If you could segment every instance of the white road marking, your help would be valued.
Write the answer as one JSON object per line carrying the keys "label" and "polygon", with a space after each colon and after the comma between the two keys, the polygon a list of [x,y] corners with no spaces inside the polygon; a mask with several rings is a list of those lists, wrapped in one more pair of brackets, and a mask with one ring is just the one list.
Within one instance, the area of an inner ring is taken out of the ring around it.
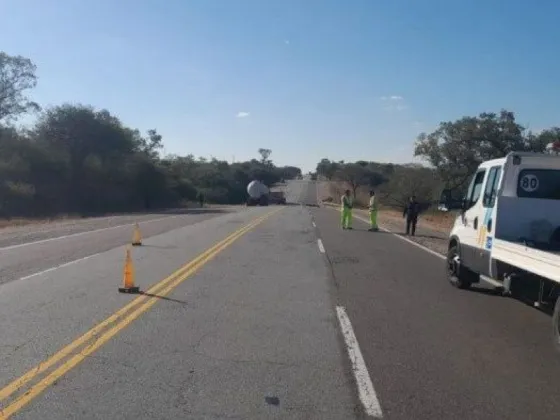
{"label": "white road marking", "polygon": [[[136,222],[134,223],[130,223],[113,226],[110,227],[92,230],[66,235],[50,238],[29,242],[3,247],[0,248],[0,251],[4,251],[23,247],[33,245],[45,243],[53,241],[58,240],[81,236],[87,234],[105,231],[130,226],[134,226]],[[152,222],[160,221],[166,219],[170,219],[178,217],[178,215],[174,215],[176,216],[171,216],[154,219],[146,220],[139,222],[139,225],[147,223]]]}
{"label": "white road marking", "polygon": [[316,224],[313,220],[312,222],[312,225],[315,229],[316,225]]}
{"label": "white road marking", "polygon": [[[445,260],[447,256],[445,256],[440,253],[430,249],[416,242],[393,232],[388,229],[379,226],[380,230],[384,231],[393,235],[398,238],[423,250],[441,259]],[[363,222],[369,225],[370,221],[366,219],[356,215],[354,217]],[[329,206],[330,209],[337,210],[332,207]]]}
{"label": "white road marking", "polygon": [[19,278],[18,280],[24,280],[50,272],[64,267],[72,265],[76,263],[84,261],[93,257],[101,254],[101,252],[99,253],[91,254],[91,255],[67,262],[38,272]]}
{"label": "white road marking", "polygon": [[317,203],[320,207],[321,205],[321,203],[319,191],[319,182],[318,180],[315,182],[316,186],[316,191]]}
{"label": "white road marking", "polygon": [[439,258],[445,260],[446,258],[445,256],[438,252],[430,249],[414,241],[397,234],[387,229],[383,228],[381,229],[389,233],[390,233],[398,238],[415,246]]}
{"label": "white road marking", "polygon": [[345,341],[349,357],[352,365],[352,369],[358,389],[360,399],[364,407],[366,414],[373,417],[379,418],[383,418],[382,410],[363,357],[349,318],[343,306],[337,306],[336,310],[340,325]]}
{"label": "white road marking", "polygon": [[321,239],[318,239],[317,241],[319,249],[321,253],[325,253],[325,249],[323,243]]}

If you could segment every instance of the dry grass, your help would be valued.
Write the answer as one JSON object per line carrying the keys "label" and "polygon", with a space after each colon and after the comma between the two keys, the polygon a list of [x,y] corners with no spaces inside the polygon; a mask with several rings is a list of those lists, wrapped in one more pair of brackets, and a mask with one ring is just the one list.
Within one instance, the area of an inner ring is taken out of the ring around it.
{"label": "dry grass", "polygon": [[61,215],[51,218],[18,218],[4,219],[0,219],[0,229],[12,227],[18,227],[37,224],[47,224],[55,222],[59,222],[77,220],[83,218],[80,216]]}
{"label": "dry grass", "polygon": [[[422,214],[420,222],[424,227],[443,233],[448,234],[452,227],[455,219],[455,213],[450,213],[440,212],[436,210],[429,210]],[[322,197],[323,202],[339,203],[345,187],[339,183],[330,182],[327,189],[323,188]],[[379,212],[379,217],[386,218],[396,221],[402,221],[402,210],[392,207],[381,205]],[[358,190],[356,196],[356,202],[355,207],[365,209],[369,200],[369,195],[367,190]]]}

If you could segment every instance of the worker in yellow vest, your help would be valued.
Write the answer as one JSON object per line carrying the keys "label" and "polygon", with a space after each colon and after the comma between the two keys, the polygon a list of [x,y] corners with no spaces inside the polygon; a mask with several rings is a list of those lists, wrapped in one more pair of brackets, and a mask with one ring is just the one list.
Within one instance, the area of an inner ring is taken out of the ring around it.
{"label": "worker in yellow vest", "polygon": [[352,229],[352,213],[353,201],[350,195],[350,190],[346,190],[344,195],[341,198],[341,221],[342,229]]}
{"label": "worker in yellow vest", "polygon": [[378,204],[375,195],[375,193],[372,189],[370,192],[369,208],[370,222],[370,227],[369,231],[378,231],[377,220]]}

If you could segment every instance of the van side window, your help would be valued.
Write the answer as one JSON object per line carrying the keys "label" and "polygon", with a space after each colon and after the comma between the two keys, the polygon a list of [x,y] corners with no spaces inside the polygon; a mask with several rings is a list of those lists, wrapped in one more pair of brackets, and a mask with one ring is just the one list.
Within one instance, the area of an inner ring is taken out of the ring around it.
{"label": "van side window", "polygon": [[493,208],[495,204],[501,173],[501,166],[495,166],[490,169],[483,199],[483,206],[486,208]]}
{"label": "van side window", "polygon": [[481,195],[482,190],[482,186],[484,181],[486,170],[481,170],[475,174],[472,181],[467,194],[466,201],[467,204],[466,209],[469,209],[475,205],[478,201]]}

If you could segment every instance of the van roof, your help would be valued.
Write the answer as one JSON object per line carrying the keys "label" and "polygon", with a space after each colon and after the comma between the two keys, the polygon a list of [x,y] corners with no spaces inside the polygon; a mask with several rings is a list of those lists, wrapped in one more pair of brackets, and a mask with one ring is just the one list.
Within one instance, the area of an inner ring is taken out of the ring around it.
{"label": "van roof", "polygon": [[505,157],[489,160],[484,162],[479,166],[484,168],[492,166],[506,164],[504,163],[514,156],[535,158],[550,159],[559,159],[558,156],[545,153],[531,152],[509,152]]}

